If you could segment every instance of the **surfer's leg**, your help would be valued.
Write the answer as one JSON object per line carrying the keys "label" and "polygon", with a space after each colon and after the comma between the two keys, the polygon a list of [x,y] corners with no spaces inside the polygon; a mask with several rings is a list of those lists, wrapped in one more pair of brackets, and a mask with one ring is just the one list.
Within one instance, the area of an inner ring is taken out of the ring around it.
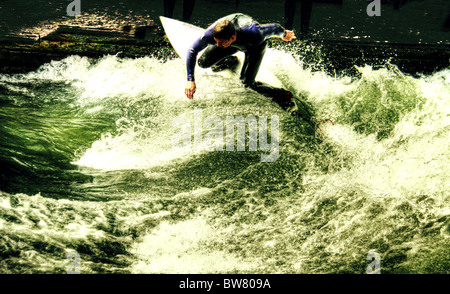
{"label": "surfer's leg", "polygon": [[281,106],[283,109],[288,111],[295,106],[295,103],[292,101],[293,95],[292,93],[282,88],[277,88],[261,82],[255,82],[249,87],[253,90],[264,96],[268,97]]}
{"label": "surfer's leg", "polygon": [[244,85],[252,87],[251,86],[254,84],[256,76],[258,72],[266,49],[267,44],[268,43],[264,42],[256,48],[251,50],[247,51],[245,55],[245,59],[243,65],[240,78]]}
{"label": "surfer's leg", "polygon": [[207,68],[212,66],[224,58],[233,54],[237,52],[239,50],[236,48],[232,47],[222,48],[215,45],[209,45],[211,46],[207,47],[203,54],[202,54],[198,60],[198,65],[202,68]]}

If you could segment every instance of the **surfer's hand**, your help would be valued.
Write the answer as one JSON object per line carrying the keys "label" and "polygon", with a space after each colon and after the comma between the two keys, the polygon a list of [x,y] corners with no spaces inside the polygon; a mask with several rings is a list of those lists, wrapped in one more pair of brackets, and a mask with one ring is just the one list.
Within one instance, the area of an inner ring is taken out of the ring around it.
{"label": "surfer's hand", "polygon": [[293,31],[285,30],[285,36],[281,39],[285,41],[291,41],[294,37],[295,39],[295,35]]}
{"label": "surfer's hand", "polygon": [[185,93],[187,97],[187,98],[192,99],[194,94],[196,90],[196,86],[195,81],[188,81],[186,86],[185,89]]}

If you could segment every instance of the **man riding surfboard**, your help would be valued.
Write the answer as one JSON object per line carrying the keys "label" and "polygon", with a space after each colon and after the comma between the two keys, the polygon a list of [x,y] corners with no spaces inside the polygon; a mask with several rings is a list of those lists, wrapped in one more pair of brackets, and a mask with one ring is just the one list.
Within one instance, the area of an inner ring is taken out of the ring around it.
{"label": "man riding surfboard", "polygon": [[[188,81],[185,88],[185,93],[188,99],[192,99],[196,90],[196,86],[194,72],[198,53],[206,48],[202,55],[198,58],[198,65],[203,68],[211,67],[213,69],[223,63],[229,63],[225,65],[230,67],[230,62],[237,66],[238,60],[236,56],[230,56],[241,50],[245,53],[245,57],[240,75],[240,79],[245,86],[271,99],[293,115],[300,117],[306,121],[314,128],[318,127],[318,123],[314,117],[310,108],[304,102],[299,99],[294,97],[292,93],[282,88],[277,88],[261,82],[256,82],[255,79],[257,74],[267,46],[267,39],[271,37],[279,37],[284,41],[288,42],[295,38],[293,31],[285,30],[280,24],[271,24],[261,25],[249,16],[239,13],[226,16],[220,19],[206,30],[188,49],[186,58],[187,76]],[[227,61],[225,60],[229,57],[235,58]]]}
{"label": "man riding surfboard", "polygon": [[222,18],[208,28],[203,35],[192,44],[188,51],[186,60],[187,72],[187,84],[185,88],[185,93],[188,99],[192,99],[196,89],[196,85],[194,75],[194,70],[197,56],[200,51],[208,47],[199,59],[198,64],[200,67],[205,68],[215,65],[226,57],[234,54],[238,51],[243,51],[245,54],[245,58],[241,72],[240,78],[244,85],[253,89],[255,82],[255,78],[258,72],[267,44],[267,39],[275,36],[280,37],[285,41],[291,41],[294,37],[294,33],[285,29],[278,24],[273,24],[261,25],[249,16],[239,13],[229,15]]}

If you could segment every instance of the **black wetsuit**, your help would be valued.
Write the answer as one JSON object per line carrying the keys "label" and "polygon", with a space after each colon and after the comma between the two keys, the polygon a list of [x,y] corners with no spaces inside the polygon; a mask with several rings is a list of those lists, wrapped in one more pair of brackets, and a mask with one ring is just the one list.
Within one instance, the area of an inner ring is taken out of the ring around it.
{"label": "black wetsuit", "polygon": [[241,72],[240,78],[244,85],[267,97],[269,97],[284,109],[289,111],[293,114],[301,117],[314,126],[315,122],[313,121],[311,112],[303,102],[299,104],[294,102],[292,93],[282,88],[276,88],[264,83],[254,81],[257,74],[266,49],[267,44],[266,40],[270,37],[274,36],[283,37],[286,30],[281,26],[277,24],[260,25],[249,16],[242,14],[233,14],[220,19],[219,21],[224,19],[229,20],[234,24],[237,36],[235,41],[228,48],[217,47],[213,34],[213,30],[217,22],[208,28],[203,35],[192,44],[188,51],[186,60],[188,81],[194,81],[194,73],[196,58],[199,52],[208,46],[202,55],[198,60],[198,65],[203,68],[211,67],[228,56],[240,51],[245,52],[245,58]]}
{"label": "black wetsuit", "polygon": [[252,86],[259,69],[266,47],[266,42],[267,38],[274,36],[284,37],[284,28],[277,24],[260,25],[249,16],[242,14],[232,14],[217,20],[229,20],[234,24],[236,31],[236,41],[226,48],[217,47],[213,34],[213,30],[217,22],[210,26],[201,37],[194,42],[188,51],[186,60],[187,68],[187,77],[188,81],[194,81],[194,71],[196,58],[199,52],[208,46],[198,61],[198,65],[203,68],[210,67],[224,58],[233,54],[239,51],[245,52],[245,58],[240,77],[243,83],[248,86]]}

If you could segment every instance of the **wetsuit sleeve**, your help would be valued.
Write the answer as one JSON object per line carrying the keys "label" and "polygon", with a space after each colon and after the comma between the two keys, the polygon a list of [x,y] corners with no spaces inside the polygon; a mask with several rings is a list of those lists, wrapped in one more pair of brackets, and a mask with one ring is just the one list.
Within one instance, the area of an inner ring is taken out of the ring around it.
{"label": "wetsuit sleeve", "polygon": [[186,59],[187,75],[187,80],[190,81],[195,81],[194,73],[196,61],[198,53],[209,45],[209,34],[208,30],[204,35],[195,41],[188,50],[187,53]]}
{"label": "wetsuit sleeve", "polygon": [[260,27],[260,31],[264,40],[268,39],[268,38],[276,36],[279,37],[284,37],[285,31],[285,30],[281,25],[277,24],[270,24],[266,25],[261,25]]}

